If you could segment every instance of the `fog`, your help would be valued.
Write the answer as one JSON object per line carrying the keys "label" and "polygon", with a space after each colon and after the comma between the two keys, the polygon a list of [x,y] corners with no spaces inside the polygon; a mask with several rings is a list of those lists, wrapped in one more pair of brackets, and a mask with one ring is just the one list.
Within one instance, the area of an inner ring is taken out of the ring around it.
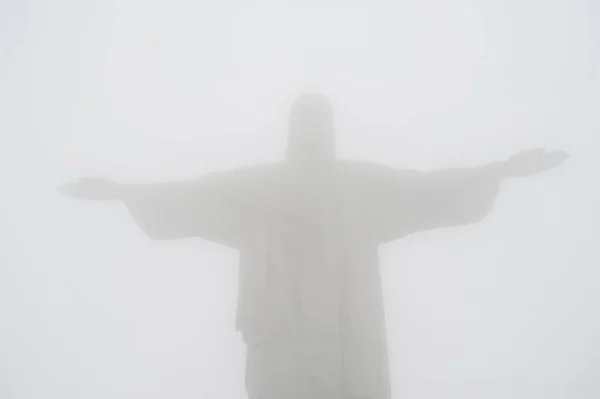
{"label": "fog", "polygon": [[380,247],[393,397],[410,399],[529,398],[596,398],[600,396],[600,287],[598,155],[599,5],[592,1],[552,0],[373,2],[306,2],[293,5],[171,1],[21,1],[0,3],[0,175],[3,189],[0,240],[0,399],[75,398],[244,398],[244,345],[234,327],[238,274],[238,252],[204,240],[151,241],[138,229],[123,204],[72,201],[57,194],[57,185],[84,176],[101,176],[125,183],[145,183],[192,178],[217,171],[283,159],[289,106],[298,94],[315,90],[329,95],[335,111],[338,156],[418,170],[473,166],[504,160],[520,150],[539,147],[569,151],[570,159],[558,169],[534,177],[506,180],[490,214],[478,224],[417,234]]}

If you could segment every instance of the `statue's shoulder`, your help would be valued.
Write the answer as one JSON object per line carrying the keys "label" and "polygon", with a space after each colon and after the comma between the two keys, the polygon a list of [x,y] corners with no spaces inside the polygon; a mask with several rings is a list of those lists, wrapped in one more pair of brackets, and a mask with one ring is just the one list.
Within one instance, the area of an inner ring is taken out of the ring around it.
{"label": "statue's shoulder", "polygon": [[407,177],[414,176],[416,172],[412,170],[398,168],[391,166],[369,161],[351,160],[338,160],[336,163],[336,170],[339,177],[346,179],[367,179],[388,178]]}
{"label": "statue's shoulder", "polygon": [[251,165],[243,167],[239,167],[227,170],[213,173],[212,176],[215,178],[219,178],[223,180],[228,180],[245,181],[249,183],[255,181],[255,182],[273,180],[283,177],[286,172],[285,165],[281,162],[270,163]]}

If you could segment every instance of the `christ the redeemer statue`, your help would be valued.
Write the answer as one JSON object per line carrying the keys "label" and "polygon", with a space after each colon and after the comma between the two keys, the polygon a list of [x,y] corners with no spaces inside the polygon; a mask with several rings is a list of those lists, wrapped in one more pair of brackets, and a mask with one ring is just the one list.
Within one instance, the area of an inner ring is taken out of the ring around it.
{"label": "christ the redeemer statue", "polygon": [[85,179],[61,187],[60,192],[71,197],[92,200],[122,200],[128,208],[134,220],[151,239],[164,240],[199,237],[240,250],[239,294],[236,324],[246,346],[246,388],[250,399],[390,399],[390,387],[378,253],[378,246],[416,232],[478,222],[489,212],[502,179],[529,175],[552,168],[566,159],[566,153],[537,150],[520,153],[506,161],[475,168],[421,172],[402,170],[371,163],[336,159],[332,106],[323,95],[307,94],[297,98],[291,109],[286,157],[283,162],[212,174],[196,180],[146,185],[121,185],[105,179]]}

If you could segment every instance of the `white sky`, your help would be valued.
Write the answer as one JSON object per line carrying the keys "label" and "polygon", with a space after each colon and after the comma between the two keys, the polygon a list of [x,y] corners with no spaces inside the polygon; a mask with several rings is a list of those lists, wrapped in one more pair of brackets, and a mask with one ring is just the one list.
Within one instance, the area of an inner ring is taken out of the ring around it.
{"label": "white sky", "polygon": [[591,0],[420,1],[392,2],[306,2],[294,5],[242,2],[209,6],[194,1],[5,1],[0,3],[0,173],[4,190],[0,226],[0,399],[68,398],[244,398],[242,341],[234,330],[237,253],[204,241],[151,242],[137,229],[122,205],[72,202],[56,195],[55,186],[83,175],[104,176],[124,182],[150,182],[187,177],[282,158],[288,103],[303,90],[320,90],[330,95],[337,111],[339,156],[421,169],[477,165],[506,158],[518,150],[539,147],[568,150],[573,157],[560,170],[534,178],[506,182],[491,215],[479,225],[420,234],[381,248],[394,397],[410,399],[461,398],[596,398],[600,396],[599,237],[598,133],[600,6]]}

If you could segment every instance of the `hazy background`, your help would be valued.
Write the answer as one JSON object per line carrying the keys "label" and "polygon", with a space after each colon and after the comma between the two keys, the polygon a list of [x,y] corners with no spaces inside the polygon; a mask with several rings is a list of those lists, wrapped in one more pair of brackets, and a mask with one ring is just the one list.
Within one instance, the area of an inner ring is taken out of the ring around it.
{"label": "hazy background", "polygon": [[308,2],[287,6],[278,3],[218,2],[125,0],[119,1],[5,1],[0,1],[0,202],[0,399],[243,398],[244,348],[234,326],[237,274],[237,252],[205,241],[151,242],[138,229],[119,203],[80,203],[57,196],[55,186],[83,175],[104,176],[123,182],[148,182],[194,177],[213,171],[283,158],[288,104],[304,90],[320,90],[330,95],[337,112],[339,156],[421,169],[476,165],[506,158],[518,150],[541,146],[569,151],[573,156],[561,169],[533,178],[507,181],[490,216],[479,225],[419,234],[381,248],[394,399],[600,398],[600,289],[598,146],[600,3],[590,0],[418,1],[362,2]]}

